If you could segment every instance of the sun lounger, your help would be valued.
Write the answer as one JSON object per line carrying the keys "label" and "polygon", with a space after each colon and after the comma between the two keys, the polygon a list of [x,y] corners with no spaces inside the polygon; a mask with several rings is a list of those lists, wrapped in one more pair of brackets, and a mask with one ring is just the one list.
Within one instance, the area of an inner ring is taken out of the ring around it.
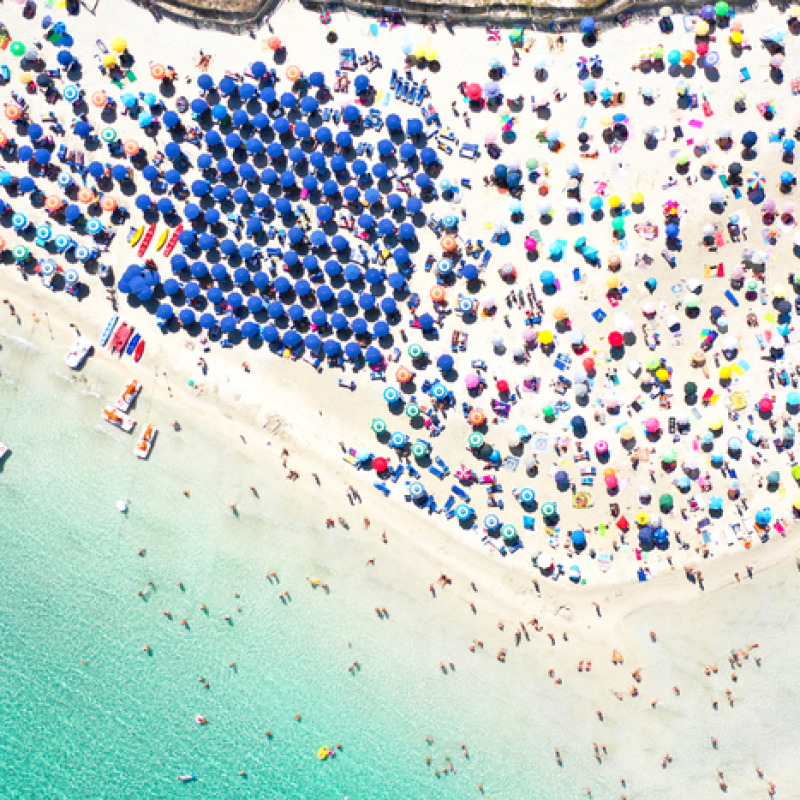
{"label": "sun lounger", "polygon": [[442,480],[445,476],[445,473],[440,469],[433,465],[428,468],[432,474]]}
{"label": "sun lounger", "polygon": [[470,500],[469,494],[460,487],[454,484],[451,488],[452,492],[463,500],[468,503]]}
{"label": "sun lounger", "polygon": [[398,465],[394,470],[390,478],[392,482],[396,483],[406,469],[402,465]]}
{"label": "sun lounger", "polygon": [[375,481],[373,485],[387,497],[390,495],[391,491],[384,482],[380,481]]}

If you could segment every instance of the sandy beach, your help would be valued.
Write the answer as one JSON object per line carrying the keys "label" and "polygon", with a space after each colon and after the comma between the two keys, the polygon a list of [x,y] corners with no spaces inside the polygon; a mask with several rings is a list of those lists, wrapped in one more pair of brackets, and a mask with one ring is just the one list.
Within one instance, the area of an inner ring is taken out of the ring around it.
{"label": "sandy beach", "polygon": [[[111,535],[115,501],[130,500],[127,564],[157,559],[159,577],[192,560],[193,540],[204,559],[191,567],[210,596],[242,574],[248,600],[301,614],[309,631],[331,626],[311,651],[283,622],[269,628],[314,680],[370,677],[363,694],[349,684],[343,697],[364,716],[393,698],[398,714],[385,724],[384,753],[415,737],[395,766],[332,751],[336,786],[303,783],[319,764],[291,761],[309,742],[284,748],[285,770],[300,777],[295,794],[263,788],[270,768],[262,756],[203,775],[202,762],[182,767],[225,794],[245,775],[260,796],[374,797],[361,774],[387,768],[388,798],[408,773],[421,797],[517,796],[529,771],[546,796],[643,797],[711,796],[725,787],[735,797],[794,796],[791,734],[793,645],[787,645],[797,590],[795,438],[794,220],[794,38],[777,8],[716,20],[706,34],[695,36],[697,17],[673,15],[671,33],[643,20],[587,38],[526,31],[513,49],[507,32],[383,25],[335,13],[328,24],[291,3],[250,38],[186,30],[132,6],[110,3],[66,21],[83,93],[155,92],[170,109],[178,96],[197,98],[198,58],[216,82],[260,60],[278,71],[277,95],[291,90],[286,68],[323,72],[332,86],[342,47],[378,56],[382,65],[367,73],[374,90],[360,111],[417,118],[422,112],[389,92],[392,70],[426,86],[440,125],[425,125],[426,142],[442,165],[411,244],[409,290],[421,299],[413,315],[403,294],[389,336],[364,342],[358,359],[314,367],[257,338],[226,348],[199,326],[159,326],[154,309],[173,301],[176,315],[191,305],[160,290],[151,304],[119,286],[128,265],[143,262],[125,236],[149,221],[134,201],[149,189],[137,166],[132,186],[105,189],[85,174],[81,183],[127,207],[131,215],[96,261],[113,267],[117,309],[147,343],[140,363],[98,345],[113,303],[93,264],[55,255],[62,271],[51,292],[41,278],[44,253],[32,231],[49,217],[18,185],[27,167],[5,150],[3,166],[15,179],[0,190],[6,205],[0,320],[6,400],[42,372],[76,398],[74,429],[99,437],[100,411],[132,377],[143,385],[132,415],[160,429],[150,460],[121,470],[116,495],[92,497],[99,529]],[[53,148],[82,148],[69,105],[24,92],[19,59],[7,48],[0,57],[12,72],[4,93],[24,94],[31,123],[56,115]],[[184,613],[159,609],[131,636],[111,633],[123,659],[141,657],[146,637],[157,660]],[[119,89],[95,69],[96,41],[124,35],[138,80]],[[450,472],[437,478],[437,461],[400,455],[370,428],[376,419],[426,445]],[[120,141],[137,141],[150,157],[172,140],[164,126],[144,134],[138,121],[118,114],[112,122]],[[41,16],[23,20],[23,6],[9,6],[3,20],[14,42],[42,38]],[[391,245],[348,233],[353,253],[364,242],[372,265],[395,273]],[[257,664],[268,644],[254,628],[240,642],[239,675]],[[106,428],[104,457],[133,463],[133,437]],[[255,685],[218,699],[217,717],[236,706],[240,725],[259,725],[245,709]],[[73,373],[62,361],[78,330],[96,346],[85,364]],[[177,543],[136,517],[141,503],[152,521],[180,506]],[[147,573],[132,565],[122,593],[143,607]],[[24,482],[19,446],[0,430],[11,450],[2,479]],[[455,735],[443,751],[419,726],[422,715]],[[190,163],[180,178],[189,187],[203,175],[194,162],[204,149],[181,143]],[[413,466],[437,510],[406,498],[414,481]],[[9,496],[7,510],[26,531],[33,509]],[[407,468],[395,483],[370,466],[376,457]],[[79,268],[80,300],[63,291],[63,269]],[[328,638],[357,643],[358,653],[326,657]],[[163,61],[178,74],[170,88],[148,74]],[[5,135],[24,145],[26,126],[7,117]],[[472,513],[462,525],[451,513],[463,499],[452,487],[463,490]],[[170,257],[151,251],[161,281],[172,275]],[[353,108],[353,89],[332,94],[332,109]],[[171,493],[147,498],[149,469]],[[529,762],[505,769],[524,735]],[[26,237],[14,228],[13,213],[25,213],[33,227]],[[12,251],[22,242],[33,254],[16,270]],[[425,384],[445,385],[446,405],[426,394]],[[406,410],[417,400],[428,423],[418,427]],[[425,169],[408,167],[409,194],[426,196],[413,179]],[[303,197],[314,228],[321,197]],[[380,350],[381,370],[363,362],[369,346]],[[90,103],[85,114],[98,130],[107,122]],[[369,128],[355,138],[376,144],[386,135]],[[59,51],[48,42],[40,50],[48,69]],[[459,157],[464,143],[476,143],[479,159]],[[179,212],[197,198],[169,193]],[[383,392],[396,386],[403,402],[388,406]],[[491,513],[514,532],[485,528]],[[222,561],[226,582],[216,582],[210,564]],[[36,187],[51,195],[55,183],[39,175]],[[245,234],[265,253],[277,243]],[[478,408],[487,422],[472,426],[466,415]],[[441,371],[437,359],[453,354],[454,369]],[[275,276],[295,275],[275,256]],[[536,494],[524,507],[517,496],[526,487]],[[432,332],[418,326],[424,313],[434,318]],[[402,658],[405,670],[393,675],[391,657]],[[4,610],[27,607],[16,594]],[[475,262],[476,281],[460,274]],[[467,444],[478,431],[485,448]],[[271,571],[292,576],[279,586]],[[414,344],[430,358],[411,358]],[[256,212],[240,207],[243,224]],[[673,48],[684,65],[669,65]]]}

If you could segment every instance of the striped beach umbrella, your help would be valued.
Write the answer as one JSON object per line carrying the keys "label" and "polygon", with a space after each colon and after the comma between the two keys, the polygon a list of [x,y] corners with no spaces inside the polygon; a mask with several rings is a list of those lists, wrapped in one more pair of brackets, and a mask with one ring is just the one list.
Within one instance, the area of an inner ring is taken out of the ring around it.
{"label": "striped beach umbrella", "polygon": [[422,441],[418,441],[413,444],[411,449],[412,455],[416,458],[423,458],[428,455],[429,449],[428,444]]}
{"label": "striped beach umbrella", "polygon": [[450,259],[443,258],[438,261],[436,265],[437,272],[442,275],[446,275],[450,274],[453,270],[454,266],[453,261]]}
{"label": "striped beach umbrella", "polygon": [[62,96],[69,102],[74,102],[78,99],[80,95],[80,91],[75,84],[67,84],[62,91]]}
{"label": "striped beach umbrella", "polygon": [[545,518],[551,518],[557,516],[557,504],[554,502],[546,502],[541,506],[542,513]]}
{"label": "striped beach umbrella", "polygon": [[75,250],[75,255],[76,259],[82,262],[87,261],[91,256],[91,251],[86,247],[80,244]]}
{"label": "striped beach umbrella", "polygon": [[474,308],[474,301],[467,297],[463,296],[459,298],[458,305],[458,311],[463,314],[471,313]]}
{"label": "striped beach umbrella", "polygon": [[443,383],[437,382],[433,384],[430,390],[432,396],[437,399],[442,399],[446,397],[448,393],[447,387]]}
{"label": "striped beach umbrella", "polygon": [[111,127],[104,127],[100,132],[99,136],[101,140],[105,143],[112,143],[117,140],[118,135],[115,129]]}
{"label": "striped beach umbrella", "polygon": [[473,449],[478,449],[482,447],[484,443],[484,436],[478,432],[474,432],[468,436],[468,442],[469,446]]}
{"label": "striped beach umbrella", "polygon": [[55,274],[57,268],[55,263],[50,259],[45,259],[39,263],[40,273],[43,277],[50,277]]}
{"label": "striped beach umbrella", "polygon": [[371,428],[373,432],[377,434],[381,434],[385,432],[387,428],[386,423],[382,418],[373,418],[371,424]]}
{"label": "striped beach umbrella", "polygon": [[77,270],[73,269],[68,269],[64,274],[64,278],[67,285],[70,286],[75,285],[79,280],[79,274]]}
{"label": "striped beach umbrella", "polygon": [[397,388],[392,386],[389,386],[384,390],[383,395],[385,401],[390,404],[396,403],[400,398],[400,394]]}
{"label": "striped beach umbrella", "polygon": [[401,448],[405,446],[408,440],[407,435],[401,432],[397,431],[392,433],[390,441],[391,446],[397,448]]}
{"label": "striped beach umbrella", "polygon": [[53,235],[52,229],[46,224],[42,224],[38,226],[37,225],[36,234],[37,239],[43,242],[48,242]]}
{"label": "striped beach umbrella", "polygon": [[414,418],[418,417],[421,411],[420,407],[418,404],[411,402],[406,405],[405,410],[406,415],[410,418]]}
{"label": "striped beach umbrella", "polygon": [[501,529],[501,535],[504,541],[510,543],[516,541],[518,537],[516,527],[510,524],[504,524]]}
{"label": "striped beach umbrella", "polygon": [[473,509],[468,505],[463,503],[455,507],[454,513],[457,519],[461,521],[465,521],[470,519],[473,517],[474,513]]}
{"label": "striped beach umbrella", "polygon": [[15,230],[19,230],[25,228],[28,223],[27,217],[23,214],[18,212],[13,214],[11,220],[12,226]]}
{"label": "striped beach umbrella", "polygon": [[533,489],[529,488],[523,488],[518,495],[519,502],[525,505],[528,505],[534,502],[535,498],[535,493]]}
{"label": "striped beach umbrella", "polygon": [[13,256],[15,260],[19,262],[24,261],[28,257],[29,253],[27,246],[21,244],[15,246],[12,251]]}
{"label": "striped beach umbrella", "polygon": [[93,235],[99,233],[103,230],[103,226],[100,220],[94,217],[89,219],[86,223],[85,228],[87,232]]}
{"label": "striped beach umbrella", "polygon": [[421,345],[415,343],[410,345],[408,349],[408,355],[413,359],[418,359],[422,357],[424,353],[424,351]]}
{"label": "striped beach umbrella", "polygon": [[414,481],[409,486],[409,493],[413,499],[418,499],[424,497],[427,493],[426,489],[422,483],[418,481]]}
{"label": "striped beach umbrella", "polygon": [[68,248],[71,242],[70,238],[63,234],[59,234],[54,238],[53,243],[56,249],[60,252],[62,252]]}
{"label": "striped beach umbrella", "polygon": [[484,527],[488,530],[494,530],[500,527],[501,522],[498,516],[493,513],[489,513],[484,519]]}

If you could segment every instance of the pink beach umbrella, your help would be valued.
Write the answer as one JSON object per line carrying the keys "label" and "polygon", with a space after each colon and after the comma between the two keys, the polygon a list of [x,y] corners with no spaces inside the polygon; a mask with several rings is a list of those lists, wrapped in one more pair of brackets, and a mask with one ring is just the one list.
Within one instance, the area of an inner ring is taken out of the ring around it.
{"label": "pink beach umbrella", "polygon": [[468,389],[474,389],[479,387],[481,382],[479,376],[476,374],[468,374],[465,378],[465,383]]}
{"label": "pink beach umbrella", "polygon": [[537,340],[537,331],[531,328],[526,328],[522,333],[522,337],[525,342],[529,344]]}
{"label": "pink beach umbrella", "polygon": [[645,424],[645,428],[648,433],[657,433],[661,428],[659,420],[655,417],[651,417],[646,420]]}
{"label": "pink beach umbrella", "polygon": [[527,252],[534,252],[537,248],[537,244],[536,240],[530,237],[526,237],[524,241],[524,247]]}
{"label": "pink beach umbrella", "polygon": [[618,486],[618,480],[616,475],[607,475],[604,479],[607,489],[612,490],[616,489]]}
{"label": "pink beach umbrella", "polygon": [[609,452],[609,447],[608,443],[604,440],[600,440],[595,443],[594,448],[597,455],[605,455]]}

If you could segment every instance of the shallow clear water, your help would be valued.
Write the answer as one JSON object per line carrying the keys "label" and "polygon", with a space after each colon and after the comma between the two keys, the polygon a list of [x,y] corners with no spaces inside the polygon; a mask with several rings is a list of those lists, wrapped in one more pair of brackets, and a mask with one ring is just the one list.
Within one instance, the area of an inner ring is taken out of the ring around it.
{"label": "shallow clear water", "polygon": [[[464,643],[399,588],[386,588],[365,572],[359,550],[350,563],[341,539],[308,524],[284,507],[278,492],[261,496],[269,518],[234,517],[226,506],[225,489],[245,482],[241,457],[211,442],[188,446],[189,435],[164,430],[167,410],[149,409],[146,391],[134,414],[141,421],[151,418],[163,429],[150,462],[139,462],[132,454],[133,439],[99,421],[102,398],[83,392],[45,355],[7,340],[2,355],[0,438],[14,449],[0,474],[0,634],[0,780],[5,796],[96,797],[170,796],[179,791],[201,796],[370,798],[474,796],[481,781],[491,797],[515,797],[536,776],[538,797],[562,796],[546,789],[553,749],[529,734],[541,717],[525,690],[505,685],[503,671],[462,657],[457,674],[445,680],[435,668],[442,655],[465,652]],[[376,603],[400,609],[390,622],[380,622],[371,612]],[[331,595],[307,586],[306,575],[318,575],[332,585]],[[317,748],[342,743],[335,759],[317,761]],[[449,754],[457,772],[435,779],[433,769],[444,767]],[[179,787],[177,776],[184,771],[196,774],[196,783]],[[119,498],[130,498],[130,513],[122,516],[114,507]],[[272,569],[281,575],[280,587],[264,579]],[[284,606],[276,595],[290,588],[293,600]],[[346,668],[357,658],[363,669],[353,677]],[[470,743],[471,759],[461,756],[462,741]],[[194,724],[196,713],[208,717],[208,726]]]}

